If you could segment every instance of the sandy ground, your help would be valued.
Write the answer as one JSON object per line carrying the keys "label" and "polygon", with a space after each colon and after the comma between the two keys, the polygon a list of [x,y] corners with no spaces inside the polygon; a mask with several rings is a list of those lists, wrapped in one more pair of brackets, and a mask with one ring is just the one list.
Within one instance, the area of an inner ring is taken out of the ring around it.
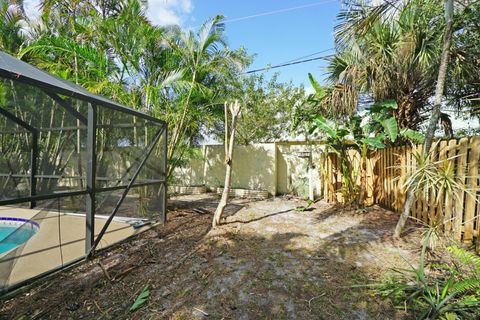
{"label": "sandy ground", "polygon": [[[374,296],[370,288],[362,285],[380,282],[390,268],[414,264],[418,255],[420,231],[412,226],[408,227],[402,240],[394,241],[391,236],[398,216],[377,206],[361,211],[333,207],[323,202],[316,203],[308,210],[303,211],[294,209],[306,205],[305,201],[293,198],[278,198],[261,201],[234,200],[228,207],[225,224],[215,230],[210,230],[211,214],[200,214],[191,209],[201,208],[212,213],[218,202],[216,196],[179,196],[170,200],[169,222],[143,233],[132,240],[104,252],[93,260],[43,281],[12,299],[4,301],[0,311],[0,319],[405,319],[406,315],[394,309],[390,303]],[[147,283],[151,286],[150,298],[143,308],[133,313],[129,309],[138,294]]]}

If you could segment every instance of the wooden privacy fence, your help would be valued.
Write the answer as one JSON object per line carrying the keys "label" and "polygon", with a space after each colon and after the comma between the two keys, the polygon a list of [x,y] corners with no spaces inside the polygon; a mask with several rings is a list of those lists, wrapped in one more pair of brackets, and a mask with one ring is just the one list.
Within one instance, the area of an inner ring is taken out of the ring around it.
{"label": "wooden privacy fence", "polygon": [[[422,194],[417,194],[411,213],[413,217],[426,224],[438,226],[448,235],[469,245],[475,243],[478,251],[480,247],[480,190],[479,171],[480,137],[473,137],[459,139],[443,140],[435,145],[432,153],[434,161],[447,161],[452,166],[457,182],[464,185],[466,190],[456,195],[446,192],[439,193],[438,198],[433,196],[426,198]],[[422,150],[422,145],[414,146],[391,147],[369,153],[366,163],[366,204],[378,204],[393,211],[402,212],[406,199],[406,191],[405,182],[416,167],[415,153]],[[335,154],[321,156],[322,187],[324,198],[328,201],[332,202],[336,201],[343,202],[341,191],[344,185],[341,167],[341,159]],[[357,151],[349,150],[350,163],[358,168],[360,161],[360,156]],[[360,179],[358,175],[353,177],[356,185],[360,187]]]}

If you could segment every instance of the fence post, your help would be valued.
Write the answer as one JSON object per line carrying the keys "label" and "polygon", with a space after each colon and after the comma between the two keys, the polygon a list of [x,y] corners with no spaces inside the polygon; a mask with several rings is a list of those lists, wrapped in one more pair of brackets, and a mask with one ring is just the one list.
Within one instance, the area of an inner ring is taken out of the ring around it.
{"label": "fence post", "polygon": [[85,253],[89,254],[94,244],[95,238],[95,213],[96,205],[95,201],[96,175],[96,138],[97,116],[97,110],[95,105],[88,103],[87,132],[87,182],[86,208],[86,226],[85,249]]}

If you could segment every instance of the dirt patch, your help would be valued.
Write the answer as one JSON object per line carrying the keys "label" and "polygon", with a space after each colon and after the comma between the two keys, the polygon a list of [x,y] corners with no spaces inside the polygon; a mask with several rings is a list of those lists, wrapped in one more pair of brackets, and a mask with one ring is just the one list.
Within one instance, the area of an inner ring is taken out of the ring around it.
{"label": "dirt patch", "polygon": [[[214,195],[176,197],[170,201],[169,223],[157,227],[75,268],[58,274],[13,299],[3,302],[0,319],[89,319],[93,318],[116,319],[255,319],[260,318],[305,319],[402,319],[405,315],[397,311],[387,302],[375,298],[369,289],[360,285],[379,281],[388,269],[415,263],[419,245],[419,231],[411,227],[401,241],[392,241],[392,231],[397,219],[397,215],[377,207],[372,207],[361,213],[351,210],[336,208],[322,202],[315,204],[310,211],[299,211],[294,209],[305,204],[303,200],[282,198],[253,202],[237,200],[227,207],[228,216],[224,225],[214,231],[210,230],[212,215],[195,212],[194,208],[201,208],[212,213],[219,200]],[[136,296],[147,283],[151,285],[151,294],[146,306],[133,314],[128,311]]]}

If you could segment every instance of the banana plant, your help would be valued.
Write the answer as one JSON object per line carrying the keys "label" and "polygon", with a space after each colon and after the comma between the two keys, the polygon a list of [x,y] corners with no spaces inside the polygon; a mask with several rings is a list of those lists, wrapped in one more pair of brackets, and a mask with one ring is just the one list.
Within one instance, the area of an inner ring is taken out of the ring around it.
{"label": "banana plant", "polygon": [[[355,197],[356,190],[354,173],[351,160],[348,155],[348,139],[351,135],[350,126],[340,126],[334,122],[328,120],[322,116],[319,115],[314,119],[312,127],[310,129],[310,133],[317,131],[321,133],[324,137],[326,154],[335,153],[340,160],[342,175],[342,197],[345,202],[351,202]],[[336,192],[328,176],[325,171],[324,176],[328,179],[327,183],[333,196],[333,200],[337,202]]]}
{"label": "banana plant", "polygon": [[[360,206],[364,205],[367,192],[366,189],[366,183],[367,161],[369,153],[376,150],[385,148],[388,144],[393,144],[401,137],[406,140],[412,140],[415,142],[421,142],[422,136],[419,132],[409,129],[399,130],[397,122],[393,114],[397,107],[396,102],[391,100],[373,104],[371,107],[367,109],[367,114],[363,117],[356,115],[351,116],[344,125],[339,125],[321,116],[317,116],[314,120],[310,133],[317,131],[324,136],[327,153],[335,153],[339,157],[343,176],[343,180],[342,195],[346,203],[355,203]],[[360,162],[359,166],[353,166],[353,159],[347,150],[352,148],[356,149],[360,155]],[[360,187],[355,183],[360,176]]]}

